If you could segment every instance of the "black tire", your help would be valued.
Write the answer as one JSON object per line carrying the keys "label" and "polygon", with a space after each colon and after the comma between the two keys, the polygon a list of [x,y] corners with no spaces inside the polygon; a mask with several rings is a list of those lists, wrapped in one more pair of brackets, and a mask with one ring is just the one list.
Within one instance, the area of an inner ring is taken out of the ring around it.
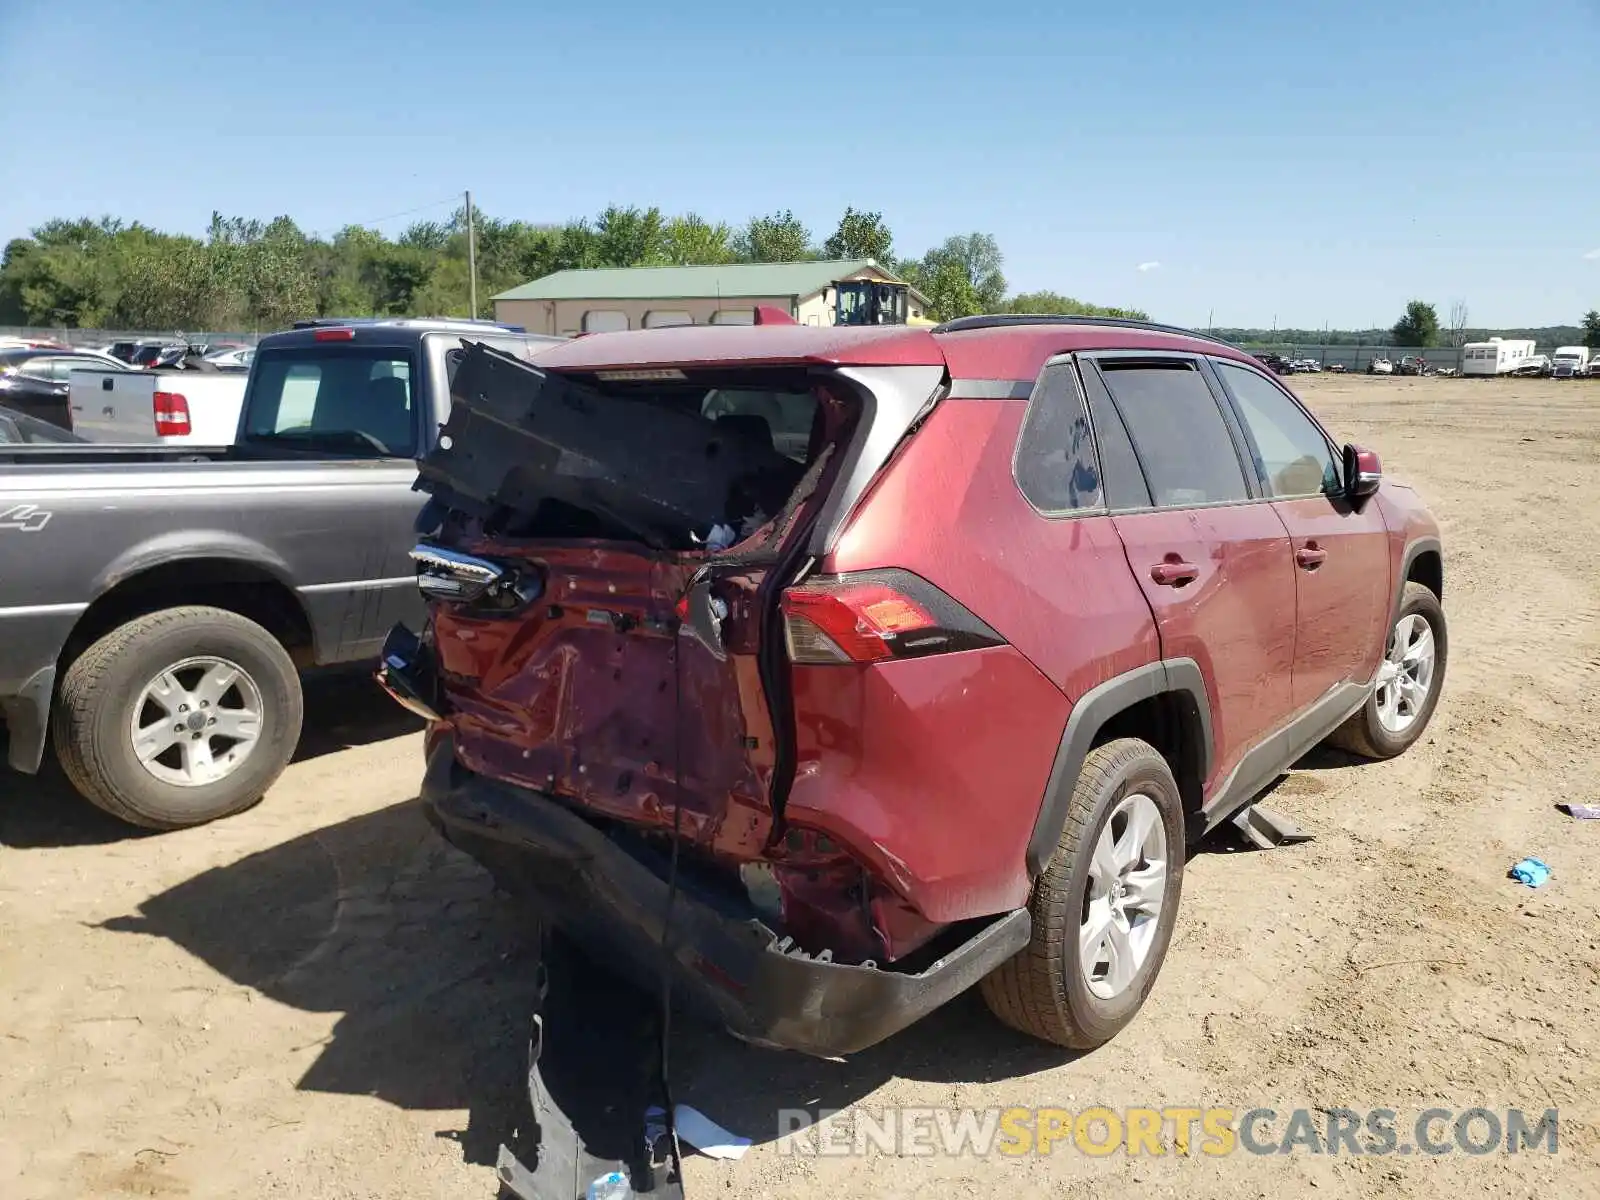
{"label": "black tire", "polygon": [[[299,737],[304,712],[298,671],[281,643],[265,628],[231,611],[208,607],[188,606],[164,610],[131,620],[93,643],[64,673],[51,723],[57,756],[69,780],[85,798],[112,815],[140,827],[163,830],[193,826],[231,815],[255,804],[288,764]],[[203,654],[225,659],[246,671],[260,692],[263,712],[260,734],[248,756],[232,773],[213,783],[190,787],[169,783],[148,772],[135,755],[129,728],[135,703],[147,684],[165,668]]]}
{"label": "black tire", "polygon": [[[1090,1049],[1109,1041],[1132,1020],[1152,988],[1172,936],[1180,899],[1185,850],[1185,819],[1179,790],[1167,762],[1150,744],[1127,737],[1096,747],[1085,760],[1070,802],[1066,823],[1056,851],[1034,886],[1030,904],[1033,934],[1027,947],[980,982],[981,993],[992,1013],[1008,1026],[1039,1039],[1071,1048]],[[1148,955],[1129,985],[1117,996],[1106,1000],[1091,993],[1080,963],[1079,937],[1095,844],[1118,802],[1137,791],[1154,800],[1165,832],[1168,865],[1164,900]]]}
{"label": "black tire", "polygon": [[1448,657],[1448,640],[1446,622],[1440,602],[1433,592],[1420,582],[1408,581],[1404,588],[1400,607],[1395,613],[1386,636],[1385,650],[1395,625],[1404,617],[1415,614],[1422,616],[1429,624],[1435,643],[1435,664],[1429,693],[1416,719],[1401,733],[1392,733],[1384,728],[1378,716],[1378,696],[1376,687],[1368,701],[1327,739],[1330,745],[1369,759],[1380,760],[1396,757],[1413,745],[1426,729],[1436,708],[1442,689]]}

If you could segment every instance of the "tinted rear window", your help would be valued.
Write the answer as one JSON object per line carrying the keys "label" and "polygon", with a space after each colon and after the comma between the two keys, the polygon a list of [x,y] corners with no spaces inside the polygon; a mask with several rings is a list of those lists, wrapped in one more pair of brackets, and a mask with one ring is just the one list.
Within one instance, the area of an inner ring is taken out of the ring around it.
{"label": "tinted rear window", "polygon": [[359,451],[361,444],[395,457],[414,457],[417,449],[414,412],[412,358],[406,349],[376,347],[310,347],[261,352],[250,387],[245,430],[247,438],[335,450]]}
{"label": "tinted rear window", "polygon": [[1100,362],[1103,376],[1123,418],[1157,507],[1181,507],[1239,501],[1249,498],[1244,475],[1232,438],[1211,390],[1194,364],[1182,361],[1149,362],[1108,360]]}

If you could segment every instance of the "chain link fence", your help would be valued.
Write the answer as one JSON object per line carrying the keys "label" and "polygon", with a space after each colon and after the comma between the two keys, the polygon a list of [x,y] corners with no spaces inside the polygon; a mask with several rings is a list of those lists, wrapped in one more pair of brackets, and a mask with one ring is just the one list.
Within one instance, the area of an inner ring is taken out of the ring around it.
{"label": "chain link fence", "polygon": [[57,342],[74,348],[97,348],[121,341],[153,340],[168,341],[185,340],[191,344],[229,343],[244,346],[255,346],[261,333],[158,330],[121,330],[0,326],[0,339],[9,338]]}

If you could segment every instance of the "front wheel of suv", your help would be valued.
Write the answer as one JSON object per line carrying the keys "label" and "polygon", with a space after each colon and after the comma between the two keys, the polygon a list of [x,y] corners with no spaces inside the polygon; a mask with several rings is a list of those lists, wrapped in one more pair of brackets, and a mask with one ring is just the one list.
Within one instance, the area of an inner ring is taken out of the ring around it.
{"label": "front wheel of suv", "polygon": [[1391,759],[1408,749],[1424,732],[1437,705],[1445,673],[1448,645],[1445,618],[1437,596],[1425,586],[1414,581],[1406,583],[1401,605],[1390,631],[1371,698],[1327,740],[1337,747],[1371,759]]}
{"label": "front wheel of suv", "polygon": [[1032,1036],[1067,1047],[1086,1049],[1106,1043],[1131,1021],[1153,986],[1174,929],[1181,889],[1185,849],[1183,804],[1166,760],[1148,743],[1127,737],[1103,744],[1090,752],[1079,775],[1057,850],[1034,886],[1031,902],[1031,944],[980,982],[981,993],[992,1012],[1005,1024]]}

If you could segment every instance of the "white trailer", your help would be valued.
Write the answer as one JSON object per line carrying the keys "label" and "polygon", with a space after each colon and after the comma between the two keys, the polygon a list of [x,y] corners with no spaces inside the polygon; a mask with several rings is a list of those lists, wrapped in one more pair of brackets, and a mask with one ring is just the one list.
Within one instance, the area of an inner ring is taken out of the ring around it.
{"label": "white trailer", "polygon": [[1510,374],[1535,354],[1535,342],[1531,340],[1493,338],[1486,342],[1468,343],[1462,347],[1462,374],[1468,376],[1490,376]]}

